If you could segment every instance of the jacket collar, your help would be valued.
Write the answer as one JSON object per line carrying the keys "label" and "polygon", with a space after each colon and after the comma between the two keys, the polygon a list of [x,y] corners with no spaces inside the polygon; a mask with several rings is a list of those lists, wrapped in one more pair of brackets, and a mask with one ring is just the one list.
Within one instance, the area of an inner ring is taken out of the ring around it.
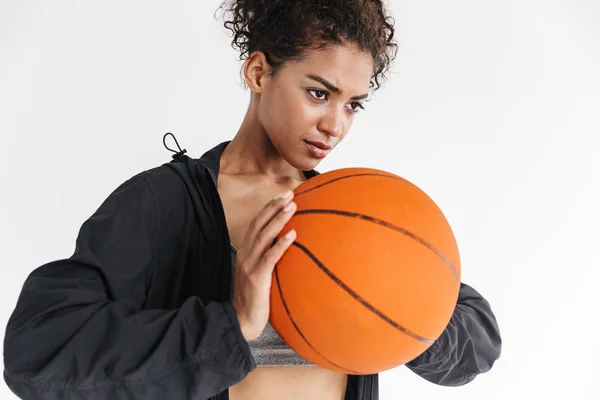
{"label": "jacket collar", "polygon": [[211,149],[207,151],[200,157],[199,162],[203,164],[207,168],[211,171],[211,175],[215,177],[219,174],[220,163],[220,159],[226,146],[232,141],[228,140],[220,143]]}

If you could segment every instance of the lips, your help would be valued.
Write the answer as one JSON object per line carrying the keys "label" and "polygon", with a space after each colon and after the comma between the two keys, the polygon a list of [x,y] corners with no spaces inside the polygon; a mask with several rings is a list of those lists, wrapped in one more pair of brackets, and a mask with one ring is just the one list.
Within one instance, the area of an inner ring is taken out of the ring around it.
{"label": "lips", "polygon": [[331,150],[332,147],[321,142],[315,141],[304,141],[310,144],[323,150]]}
{"label": "lips", "polygon": [[304,141],[306,149],[311,156],[318,159],[322,159],[326,157],[330,150],[326,148],[328,147],[328,146],[320,142],[316,142],[316,143],[321,145],[321,146],[325,147],[325,149],[316,146],[315,142],[314,142]]}

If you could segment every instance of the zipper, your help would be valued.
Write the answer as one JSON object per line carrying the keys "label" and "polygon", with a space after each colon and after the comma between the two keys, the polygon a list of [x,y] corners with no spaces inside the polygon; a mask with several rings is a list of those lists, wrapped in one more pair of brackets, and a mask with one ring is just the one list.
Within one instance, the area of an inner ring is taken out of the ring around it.
{"label": "zipper", "polygon": [[362,377],[362,381],[358,386],[358,392],[359,400],[379,400],[378,391],[378,375],[376,374],[374,375],[366,375]]}

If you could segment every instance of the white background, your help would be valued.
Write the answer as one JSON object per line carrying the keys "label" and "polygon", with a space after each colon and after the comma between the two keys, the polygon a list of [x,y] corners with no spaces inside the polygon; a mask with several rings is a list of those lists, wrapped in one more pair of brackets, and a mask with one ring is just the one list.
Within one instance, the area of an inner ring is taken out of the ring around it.
{"label": "white background", "polygon": [[[391,0],[400,47],[393,75],[359,117],[344,143],[318,167],[321,172],[350,165],[384,169],[407,178],[425,190],[442,208],[454,229],[462,253],[463,280],[487,297],[500,323],[504,343],[502,356],[493,369],[462,388],[444,388],[428,383],[404,367],[381,374],[381,399],[599,399],[598,312],[600,192],[600,74],[600,2],[592,0],[521,1]],[[250,98],[240,85],[238,61],[220,20],[213,17],[219,1],[0,1],[0,164],[0,266],[2,270],[0,320],[5,328],[25,277],[38,265],[71,255],[79,226],[114,188],[136,173],[169,161],[171,155],[162,145],[162,135],[171,130],[193,158],[235,134]],[[0,399],[14,398],[5,385],[0,385]]]}

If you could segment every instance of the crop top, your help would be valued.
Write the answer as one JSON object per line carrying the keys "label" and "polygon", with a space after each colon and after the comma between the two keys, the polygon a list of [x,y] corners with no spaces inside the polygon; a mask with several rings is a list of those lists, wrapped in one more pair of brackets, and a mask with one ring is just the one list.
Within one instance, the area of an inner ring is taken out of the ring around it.
{"label": "crop top", "polygon": [[[252,354],[256,362],[258,367],[273,366],[310,366],[314,365],[297,354],[294,350],[290,348],[274,329],[270,323],[267,323],[266,327],[258,338],[248,342]],[[231,246],[232,266],[232,277],[235,275],[236,255],[237,251],[234,246]]]}

